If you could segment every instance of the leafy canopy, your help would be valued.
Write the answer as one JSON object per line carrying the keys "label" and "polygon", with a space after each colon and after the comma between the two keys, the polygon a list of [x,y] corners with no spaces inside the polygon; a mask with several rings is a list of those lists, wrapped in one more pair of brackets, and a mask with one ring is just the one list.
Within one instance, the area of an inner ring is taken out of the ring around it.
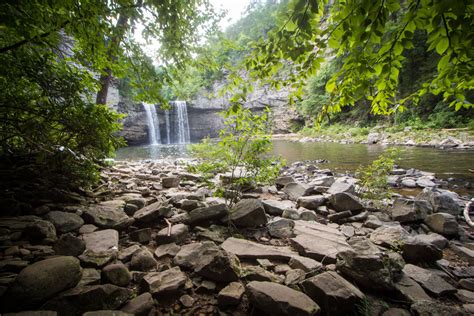
{"label": "leafy canopy", "polygon": [[[249,77],[276,88],[283,85],[293,88],[293,98],[301,98],[304,84],[307,78],[316,74],[327,61],[335,57],[342,57],[342,63],[324,87],[329,93],[329,102],[322,107],[324,112],[339,112],[343,107],[355,105],[357,101],[367,98],[371,103],[372,114],[390,114],[396,111],[403,111],[408,104],[418,102],[421,97],[429,93],[442,96],[445,102],[456,109],[472,108],[472,103],[466,99],[466,93],[474,88],[473,69],[473,55],[474,21],[472,17],[474,4],[461,0],[339,0],[333,1],[291,0],[285,13],[279,14],[275,28],[253,43],[251,52],[242,63]],[[399,76],[406,52],[414,48],[413,41],[416,33],[425,34],[427,39],[427,51],[436,53],[439,57],[434,77],[426,78],[419,89],[401,98],[398,94]],[[249,80],[236,70],[230,77],[231,82],[229,89],[233,90],[237,98],[243,98],[251,88]],[[282,77],[282,70],[290,66],[292,71],[285,71]]]}

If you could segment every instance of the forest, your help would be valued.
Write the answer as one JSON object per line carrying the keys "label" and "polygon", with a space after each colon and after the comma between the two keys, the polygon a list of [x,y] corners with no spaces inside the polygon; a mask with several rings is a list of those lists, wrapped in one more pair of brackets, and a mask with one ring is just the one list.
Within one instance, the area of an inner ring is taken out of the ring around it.
{"label": "forest", "polygon": [[474,313],[474,108],[474,3],[467,0],[250,0],[242,1],[210,0],[4,0],[0,2],[0,294],[0,313],[7,315],[85,315],[89,316],[142,315],[470,315]]}

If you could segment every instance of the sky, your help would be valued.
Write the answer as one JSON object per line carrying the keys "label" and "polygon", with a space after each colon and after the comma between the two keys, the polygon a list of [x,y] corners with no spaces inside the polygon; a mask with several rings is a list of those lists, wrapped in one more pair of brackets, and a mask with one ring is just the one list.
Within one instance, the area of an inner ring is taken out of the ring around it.
{"label": "sky", "polygon": [[225,30],[226,27],[235,22],[241,17],[246,8],[249,4],[251,0],[210,0],[214,7],[218,9],[224,9],[228,11],[227,16],[223,18],[220,24],[222,30]]}

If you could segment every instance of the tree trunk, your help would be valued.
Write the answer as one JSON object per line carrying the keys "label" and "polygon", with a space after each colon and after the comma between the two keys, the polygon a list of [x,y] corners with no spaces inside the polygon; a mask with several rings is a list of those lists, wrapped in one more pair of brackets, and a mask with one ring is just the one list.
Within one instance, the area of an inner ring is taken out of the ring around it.
{"label": "tree trunk", "polygon": [[[125,33],[126,25],[129,19],[129,15],[123,12],[120,15],[115,28],[111,39],[110,40],[110,45],[108,49],[108,57],[110,61],[116,60],[117,56],[116,57],[117,51]],[[96,99],[96,104],[106,104],[108,91],[110,85],[112,80],[112,72],[110,68],[105,68],[99,79],[100,83],[100,88],[97,94]]]}

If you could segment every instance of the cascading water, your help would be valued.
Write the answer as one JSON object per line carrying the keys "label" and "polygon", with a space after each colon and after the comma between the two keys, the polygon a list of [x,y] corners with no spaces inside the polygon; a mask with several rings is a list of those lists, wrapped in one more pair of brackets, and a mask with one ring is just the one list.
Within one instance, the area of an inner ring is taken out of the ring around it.
{"label": "cascading water", "polygon": [[158,117],[155,106],[154,104],[143,103],[144,108],[146,113],[148,126],[149,142],[152,145],[156,145],[161,143],[161,138]]}
{"label": "cascading water", "polygon": [[174,138],[175,143],[180,144],[186,144],[190,142],[190,135],[188,118],[186,102],[184,101],[175,101],[171,103],[174,105],[173,112],[175,120],[174,125]]}
{"label": "cascading water", "polygon": [[170,118],[170,112],[169,110],[165,110],[165,118],[166,130],[167,144],[171,144],[171,135]]}

